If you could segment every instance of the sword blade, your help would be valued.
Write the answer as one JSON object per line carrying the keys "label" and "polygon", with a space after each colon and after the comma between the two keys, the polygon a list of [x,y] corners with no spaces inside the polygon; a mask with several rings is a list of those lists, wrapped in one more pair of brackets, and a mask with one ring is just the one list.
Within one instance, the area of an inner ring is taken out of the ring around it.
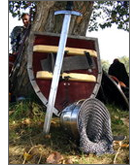
{"label": "sword blade", "polygon": [[68,32],[69,31],[69,27],[71,18],[71,14],[66,14],[64,17],[63,25],[62,27],[60,39],[58,49],[55,65],[53,73],[53,75],[50,91],[48,102],[47,109],[45,117],[45,120],[43,130],[44,134],[48,134],[50,130],[51,120],[53,112],[53,110],[55,103],[59,81],[62,65],[64,56],[64,52],[66,44]]}

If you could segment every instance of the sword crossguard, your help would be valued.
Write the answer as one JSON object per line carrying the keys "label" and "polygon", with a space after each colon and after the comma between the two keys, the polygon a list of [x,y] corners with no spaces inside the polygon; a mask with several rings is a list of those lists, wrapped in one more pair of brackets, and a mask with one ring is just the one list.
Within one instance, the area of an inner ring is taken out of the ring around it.
{"label": "sword crossguard", "polygon": [[82,14],[80,12],[67,10],[60,10],[62,11],[57,11],[53,14],[56,15],[61,15],[62,14],[67,15],[71,15],[82,16]]}

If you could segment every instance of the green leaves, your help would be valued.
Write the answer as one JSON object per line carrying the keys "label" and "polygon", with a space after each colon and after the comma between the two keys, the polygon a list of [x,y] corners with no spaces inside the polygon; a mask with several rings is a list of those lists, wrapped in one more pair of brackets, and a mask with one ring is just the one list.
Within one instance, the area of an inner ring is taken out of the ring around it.
{"label": "green leaves", "polygon": [[[118,29],[122,29],[126,31],[129,31],[129,1],[94,1],[94,3],[92,17],[90,18],[88,30],[91,31],[97,31],[98,29],[99,28],[103,28],[101,29],[107,28],[112,26],[112,24],[116,24]],[[9,1],[9,12],[13,14],[11,15],[14,17],[18,16],[18,18],[19,20],[23,11],[24,10],[28,8],[30,9],[31,7],[32,11],[32,14],[34,14],[36,10],[37,1]],[[59,2],[58,2],[59,4],[61,3]]]}
{"label": "green leaves", "polygon": [[35,11],[35,10],[37,2],[33,1],[9,1],[9,11],[12,15],[14,17],[18,16],[18,19],[20,19],[22,14],[23,10],[26,10],[28,7],[30,9],[31,7],[33,14]]}
{"label": "green leaves", "polygon": [[112,26],[112,24],[116,24],[118,29],[122,29],[126,31],[129,31],[129,1],[95,1],[93,9],[92,17],[91,17],[89,25],[89,31],[93,31],[93,30],[97,31],[99,27],[102,29],[107,28]]}

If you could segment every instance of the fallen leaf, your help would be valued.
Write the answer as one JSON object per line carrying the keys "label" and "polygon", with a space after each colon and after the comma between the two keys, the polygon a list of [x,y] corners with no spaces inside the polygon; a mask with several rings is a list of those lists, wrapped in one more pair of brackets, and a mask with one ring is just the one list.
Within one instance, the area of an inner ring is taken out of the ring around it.
{"label": "fallen leaf", "polygon": [[74,162],[71,158],[67,158],[69,159],[66,159],[65,164],[73,164]]}
{"label": "fallen leaf", "polygon": [[30,125],[31,123],[31,122],[30,118],[27,118],[21,122],[26,125]]}
{"label": "fallen leaf", "polygon": [[127,118],[121,118],[122,122],[123,120],[124,126],[125,124],[128,128],[129,126],[129,119]]}
{"label": "fallen leaf", "polygon": [[9,111],[9,115],[11,115],[16,111],[13,110],[11,111]]}
{"label": "fallen leaf", "polygon": [[32,157],[32,155],[26,152],[24,152],[24,156],[23,154],[24,158],[24,160],[27,161],[31,159]]}
{"label": "fallen leaf", "polygon": [[44,136],[46,139],[50,139],[51,138],[51,134],[48,134]]}
{"label": "fallen leaf", "polygon": [[50,154],[46,160],[46,163],[54,164],[58,164],[62,159],[63,161],[63,156],[58,152],[54,152]]}
{"label": "fallen leaf", "polygon": [[55,121],[51,121],[51,124],[56,125],[57,123]]}
{"label": "fallen leaf", "polygon": [[15,124],[17,122],[13,121],[12,124]]}
{"label": "fallen leaf", "polygon": [[119,117],[115,115],[114,117],[115,119],[119,119]]}
{"label": "fallen leaf", "polygon": [[129,146],[129,144],[122,144],[121,147],[124,148],[128,148]]}
{"label": "fallen leaf", "polygon": [[122,141],[115,141],[114,140],[113,145],[117,145],[121,146],[122,145]]}

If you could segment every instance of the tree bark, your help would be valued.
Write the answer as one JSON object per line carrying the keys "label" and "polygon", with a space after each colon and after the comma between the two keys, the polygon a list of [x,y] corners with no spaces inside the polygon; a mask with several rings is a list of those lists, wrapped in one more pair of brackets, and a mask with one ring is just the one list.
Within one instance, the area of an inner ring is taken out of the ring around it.
{"label": "tree bark", "polygon": [[[32,29],[34,31],[42,31],[47,32],[60,33],[61,31],[62,24],[63,20],[63,15],[59,15],[55,16],[54,13],[56,11],[61,10],[65,10],[66,6],[66,2],[48,1],[41,1],[37,6],[37,12],[35,16],[35,18]],[[86,36],[86,31],[88,27],[89,20],[92,12],[93,2],[94,1],[74,1],[74,6],[73,10],[80,12],[84,16],[78,16],[80,17],[74,16],[72,16],[71,21],[70,27],[69,34],[74,35]]]}
{"label": "tree bark", "polygon": [[[55,16],[54,13],[56,11],[61,10],[65,10],[67,1],[39,1],[36,8],[36,13],[31,27],[31,31],[49,32],[58,33],[60,34],[63,20],[63,15],[59,15]],[[91,1],[74,1],[74,5],[73,10],[82,13],[83,16],[82,17],[72,16],[69,31],[69,35],[85,36],[86,35],[86,31],[88,27],[88,25],[92,11],[93,3],[95,2]],[[20,67],[18,68],[18,72],[14,73],[14,77],[16,77],[11,80],[12,84],[12,93],[17,96],[21,96],[22,95],[27,96],[33,92],[28,76],[27,71],[27,49],[29,36],[26,40],[23,53],[22,52],[22,57],[20,63]]]}

